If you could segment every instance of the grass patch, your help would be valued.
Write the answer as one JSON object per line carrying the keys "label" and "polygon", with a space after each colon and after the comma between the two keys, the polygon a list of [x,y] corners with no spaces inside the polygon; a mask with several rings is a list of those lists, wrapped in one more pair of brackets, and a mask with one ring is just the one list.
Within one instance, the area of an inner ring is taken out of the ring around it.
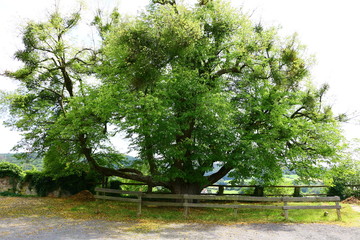
{"label": "grass patch", "polygon": [[18,193],[8,192],[10,191],[6,191],[4,192],[0,192],[0,196],[5,197],[3,196],[10,197],[21,197],[26,198],[31,197],[35,197],[35,195],[23,195]]}
{"label": "grass patch", "polygon": [[149,233],[160,232],[161,230],[161,226],[162,226],[159,222],[145,221],[141,221],[136,224],[133,224],[132,226],[125,230],[126,231],[130,232],[143,233]]}
{"label": "grass patch", "polygon": [[4,196],[15,197],[19,197],[23,196],[20,194],[7,191],[3,192],[0,192],[0,196]]}
{"label": "grass patch", "polygon": [[[341,214],[343,219],[338,222],[337,217],[336,210],[332,209],[328,210],[289,210],[289,221],[284,221],[283,211],[279,209],[264,210],[252,209],[238,209],[237,214],[235,214],[233,209],[191,208],[189,217],[186,219],[183,215],[183,208],[167,207],[142,207],[142,216],[137,216],[137,204],[112,201],[107,201],[101,200],[90,202],[77,201],[72,199],[54,198],[44,198],[36,197],[30,198],[8,197],[0,197],[0,209],[2,217],[19,217],[23,216],[30,217],[40,216],[59,217],[88,220],[129,221],[137,223],[133,228],[128,231],[143,232],[156,231],[162,223],[187,223],[191,222],[223,224],[250,223],[281,223],[285,222],[296,223],[315,223],[336,224],[348,226],[360,226],[360,213],[353,210],[349,204],[342,204]],[[325,211],[329,212],[327,216],[323,215]]]}

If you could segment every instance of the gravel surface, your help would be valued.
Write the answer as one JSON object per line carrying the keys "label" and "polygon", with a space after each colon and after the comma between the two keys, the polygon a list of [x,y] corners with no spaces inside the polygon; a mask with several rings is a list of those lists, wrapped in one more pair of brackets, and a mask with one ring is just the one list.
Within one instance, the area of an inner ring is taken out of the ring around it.
{"label": "gravel surface", "polygon": [[58,218],[34,217],[21,218],[0,218],[0,239],[5,240],[65,240],[74,239],[78,240],[113,239],[122,239],[126,240],[143,239],[181,239],[204,240],[213,239],[217,240],[222,239],[230,240],[234,239],[251,240],[335,240],[339,239],[348,240],[360,240],[360,227],[344,227],[336,225],[314,224],[247,224],[225,225],[201,224],[174,224],[158,225],[147,228],[142,224],[137,223],[121,222],[95,221],[73,220]]}

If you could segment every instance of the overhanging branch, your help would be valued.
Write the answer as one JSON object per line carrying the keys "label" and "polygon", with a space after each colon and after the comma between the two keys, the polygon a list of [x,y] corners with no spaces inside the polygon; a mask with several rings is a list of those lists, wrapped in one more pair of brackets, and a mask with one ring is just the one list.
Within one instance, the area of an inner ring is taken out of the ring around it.
{"label": "overhanging branch", "polygon": [[209,184],[209,185],[213,184],[219,180],[231,171],[233,168],[230,167],[226,165],[223,166],[216,172],[212,174],[207,177]]}
{"label": "overhanging branch", "polygon": [[235,67],[222,69],[216,72],[214,75],[218,76],[222,76],[223,74],[234,73],[241,73],[243,69],[248,65],[245,64],[240,67],[241,68]]}
{"label": "overhanging branch", "polygon": [[156,186],[166,186],[166,184],[162,182],[156,181],[155,182],[151,176],[149,176],[143,175],[143,173],[136,169],[127,168],[119,169],[118,170],[106,167],[100,166],[93,157],[91,148],[87,147],[87,143],[86,145],[87,140],[85,135],[81,134],[78,138],[79,140],[82,152],[84,155],[89,164],[98,172],[106,176],[117,176],[123,178],[141,182],[151,185]]}

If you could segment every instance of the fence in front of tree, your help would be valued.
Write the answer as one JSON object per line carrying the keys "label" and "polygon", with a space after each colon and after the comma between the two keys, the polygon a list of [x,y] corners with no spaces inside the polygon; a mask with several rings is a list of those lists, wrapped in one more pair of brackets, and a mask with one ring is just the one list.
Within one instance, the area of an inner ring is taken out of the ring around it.
{"label": "fence in front of tree", "polygon": [[[341,215],[340,211],[341,207],[339,203],[341,199],[337,196],[333,197],[264,197],[242,196],[225,196],[203,195],[173,194],[164,194],[146,193],[134,191],[126,191],[103,188],[96,188],[96,199],[110,200],[137,203],[138,209],[137,215],[141,215],[142,206],[161,206],[184,207],[184,217],[189,216],[189,209],[194,207],[209,208],[233,208],[236,214],[238,209],[278,209],[283,210],[283,214],[286,220],[288,220],[288,210],[295,209],[336,209],[338,220],[341,220]],[[288,204],[297,202],[334,202],[334,205],[290,205]],[[119,196],[110,196],[107,194],[116,194]],[[278,203],[274,205],[270,205],[269,203]],[[231,201],[231,204],[225,203]]]}
{"label": "fence in front of tree", "polygon": [[[291,196],[295,197],[306,196],[326,196],[326,193],[306,193],[302,192],[302,189],[322,188],[323,189],[329,188],[331,186],[323,185],[281,185],[269,186],[247,185],[211,185],[208,187],[212,187],[218,190],[214,193],[205,193],[203,194],[216,195],[228,195],[251,196]],[[265,194],[265,189],[273,189],[275,188],[281,189],[288,188],[293,188],[292,194]],[[147,186],[147,193],[152,193],[152,188],[155,186],[149,186],[143,183],[123,183],[119,186]],[[228,194],[224,191],[228,189],[238,189],[238,193],[234,193]],[[360,185],[344,185],[347,187],[354,189],[360,190]],[[247,188],[249,193],[241,193],[241,188]],[[248,190],[252,187],[252,191]],[[107,186],[102,186],[105,187]]]}

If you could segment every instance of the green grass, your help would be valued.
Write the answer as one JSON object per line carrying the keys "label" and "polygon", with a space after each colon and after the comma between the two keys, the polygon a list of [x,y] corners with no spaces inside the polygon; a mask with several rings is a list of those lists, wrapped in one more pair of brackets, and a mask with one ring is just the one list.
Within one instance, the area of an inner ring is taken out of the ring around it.
{"label": "green grass", "polygon": [[[341,210],[342,220],[338,222],[337,217],[336,210],[332,209],[328,210],[296,210],[289,210],[289,219],[287,222],[283,215],[283,211],[279,209],[264,210],[250,209],[238,209],[237,214],[236,215],[233,209],[191,208],[189,216],[187,219],[183,216],[183,208],[149,207],[143,207],[141,217],[136,217],[137,209],[136,204],[130,204],[106,201],[98,201],[89,204],[84,212],[84,213],[89,214],[97,207],[100,213],[112,220],[116,220],[125,218],[129,220],[135,220],[140,219],[148,221],[182,222],[192,222],[215,223],[227,224],[242,223],[281,223],[285,222],[296,223],[325,223],[346,225],[353,226],[360,226],[360,213],[356,212],[347,204],[342,204],[343,209]],[[325,211],[329,213],[327,216],[323,216]]]}
{"label": "green grass", "polygon": [[4,192],[0,192],[0,196],[7,197],[21,197],[23,198],[36,197],[35,195],[25,195],[17,193],[9,192],[10,191],[6,191]]}
{"label": "green grass", "polygon": [[[360,226],[360,213],[353,210],[349,204],[342,204],[341,214],[343,219],[338,222],[337,217],[336,210],[332,209],[328,210],[289,210],[289,221],[285,220],[281,209],[268,210],[246,209],[238,209],[237,214],[235,214],[233,209],[191,208],[188,219],[183,216],[183,208],[165,207],[142,207],[142,216],[137,216],[137,204],[101,200],[90,202],[85,202],[69,199],[47,198],[29,198],[7,197],[0,197],[0,208],[2,217],[37,216],[58,216],[66,218],[90,220],[128,221],[140,223],[146,223],[145,232],[148,227],[152,229],[157,224],[179,222],[185,223],[192,222],[223,224],[250,223],[315,223],[336,224],[350,226]],[[325,211],[329,212],[328,216],[324,216]]]}

